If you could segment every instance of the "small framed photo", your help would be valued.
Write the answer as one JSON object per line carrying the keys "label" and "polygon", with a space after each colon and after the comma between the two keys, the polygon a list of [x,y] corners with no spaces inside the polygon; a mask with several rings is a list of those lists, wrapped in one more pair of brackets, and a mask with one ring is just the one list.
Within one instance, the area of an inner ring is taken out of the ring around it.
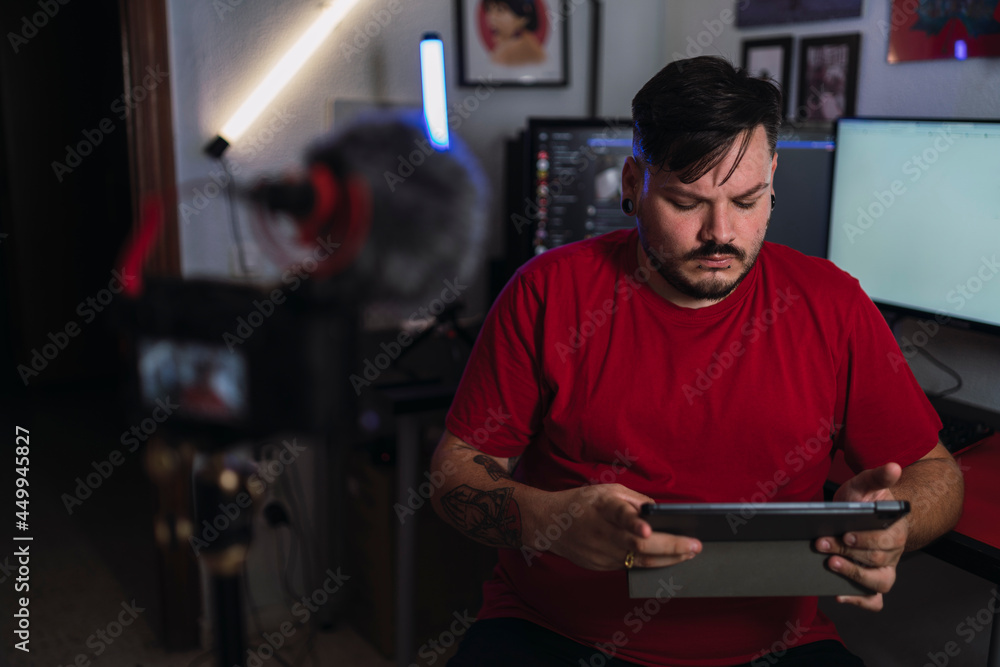
{"label": "small framed photo", "polygon": [[838,118],[853,116],[856,112],[856,102],[860,40],[860,33],[805,38],[800,41],[800,50],[797,104],[795,116],[796,121],[832,121]]}
{"label": "small framed photo", "polygon": [[567,85],[567,31],[568,13],[565,7],[565,0],[457,0],[458,54],[459,82],[461,86],[477,86],[483,83],[504,86],[540,86],[555,87]]}
{"label": "small framed photo", "polygon": [[757,77],[769,78],[777,82],[782,92],[784,109],[786,112],[791,88],[791,69],[793,40],[791,36],[776,37],[748,40],[742,41],[742,65],[752,76]]}

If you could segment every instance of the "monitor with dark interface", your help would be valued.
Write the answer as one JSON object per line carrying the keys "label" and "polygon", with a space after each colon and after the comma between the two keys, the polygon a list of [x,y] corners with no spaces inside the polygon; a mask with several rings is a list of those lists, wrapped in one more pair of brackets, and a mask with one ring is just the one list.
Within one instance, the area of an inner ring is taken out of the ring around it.
{"label": "monitor with dark interface", "polygon": [[[621,173],[625,159],[632,154],[632,128],[629,120],[542,118],[531,118],[522,142],[523,148],[517,157],[522,167],[509,175],[509,185],[514,192],[509,201],[511,228],[516,233],[509,237],[516,265],[548,249],[617,229],[634,227],[635,220],[621,213]],[[832,127],[783,129],[778,137],[779,168],[774,179],[779,201],[768,228],[767,240],[786,245],[814,256],[826,256],[833,147]]]}
{"label": "monitor with dark interface", "polygon": [[530,118],[525,136],[520,183],[511,183],[521,195],[510,202],[512,224],[517,228],[519,241],[513,250],[521,261],[549,249],[618,229],[634,227],[635,221],[621,212],[621,173],[625,159],[633,153],[631,121],[618,119],[598,119]]}
{"label": "monitor with dark interface", "polygon": [[859,280],[863,288],[876,303],[911,314],[943,317],[953,322],[1000,332],[1000,129],[1000,122],[988,121],[869,119],[841,119],[837,124],[828,257]]}
{"label": "monitor with dark interface", "polygon": [[777,141],[778,165],[774,178],[774,186],[777,204],[771,215],[765,240],[788,246],[808,255],[826,258],[829,224],[830,186],[833,166],[834,144],[831,126],[823,128],[783,128]]}

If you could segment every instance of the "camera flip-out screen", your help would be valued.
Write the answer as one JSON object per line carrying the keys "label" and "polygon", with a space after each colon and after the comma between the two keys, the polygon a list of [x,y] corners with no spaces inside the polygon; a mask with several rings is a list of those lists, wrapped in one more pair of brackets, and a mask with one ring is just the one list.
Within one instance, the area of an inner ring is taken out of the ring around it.
{"label": "camera flip-out screen", "polygon": [[199,342],[164,339],[142,339],[138,347],[138,364],[143,402],[152,406],[161,396],[172,396],[179,405],[178,412],[187,417],[225,423],[239,423],[246,419],[249,400],[247,367],[245,358],[240,354],[231,352],[221,345],[211,345]]}
{"label": "camera flip-out screen", "polygon": [[[150,279],[143,294],[122,316],[122,324],[130,333],[128,400],[138,420],[159,406],[170,414],[159,426],[165,434],[197,440],[200,446],[222,447],[246,439],[258,439],[289,432],[324,434],[347,431],[352,420],[354,393],[349,379],[357,362],[356,347],[357,317],[351,303],[322,295],[308,285],[283,290],[200,280]],[[266,300],[277,294],[281,302]]]}

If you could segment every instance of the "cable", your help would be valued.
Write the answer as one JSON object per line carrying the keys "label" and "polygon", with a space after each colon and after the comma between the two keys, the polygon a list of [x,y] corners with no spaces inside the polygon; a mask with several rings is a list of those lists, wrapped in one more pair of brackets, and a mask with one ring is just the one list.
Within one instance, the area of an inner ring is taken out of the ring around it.
{"label": "cable", "polygon": [[[243,580],[245,593],[247,597],[247,606],[250,612],[255,628],[254,634],[260,639],[264,639],[266,643],[270,644],[264,635],[264,627],[259,614],[259,610],[253,598],[249,582],[247,558],[245,558],[243,564]],[[292,665],[288,662],[279,654],[277,649],[274,649],[272,654],[275,659],[285,667],[292,667]],[[258,643],[258,647],[263,645]]]}
{"label": "cable", "polygon": [[[283,547],[283,531],[280,530],[280,526],[274,526],[276,557],[276,561],[279,571],[279,578],[285,593],[292,603],[304,596],[296,591],[290,576],[290,565],[295,559],[295,541],[294,536],[290,536],[287,552]],[[291,531],[291,525],[287,526]]]}
{"label": "cable", "polygon": [[[290,497],[294,497],[297,511],[302,519],[297,526],[291,522],[293,529],[297,529],[297,533],[302,543],[304,556],[309,558],[308,564],[303,561],[303,567],[309,567],[304,572],[315,574],[314,566],[319,565],[321,558],[315,545],[310,549],[310,540],[306,539],[305,532],[302,528],[303,524],[310,527],[316,526],[311,519],[304,493],[302,489],[302,481],[297,468],[290,468],[295,478],[295,484],[291,486]],[[302,583],[315,586],[315,582],[309,582],[304,575]],[[301,492],[302,497],[298,498]],[[301,508],[298,507],[301,501]],[[315,556],[315,562],[312,561]]]}
{"label": "cable", "polygon": [[227,176],[227,181],[225,187],[229,211],[230,224],[237,250],[240,266],[244,276],[249,276],[249,271],[245,257],[242,238],[239,229],[236,213],[234,180],[233,175],[226,160],[220,157],[219,161]]}
{"label": "cable", "polygon": [[926,357],[929,361],[955,379],[956,383],[954,386],[930,396],[933,398],[942,398],[957,392],[962,388],[963,384],[962,378],[956,371],[939,360],[923,348],[916,348],[917,352]]}
{"label": "cable", "polygon": [[249,583],[248,567],[247,563],[248,557],[243,560],[243,571],[242,575],[243,579],[245,594],[247,598],[247,605],[250,611],[255,630],[255,634],[260,634],[263,630],[263,624],[260,619],[258,606],[255,603]]}
{"label": "cable", "polygon": [[[301,542],[302,552],[303,584],[309,587],[311,578],[310,574],[315,572],[313,560],[313,556],[317,556],[316,565],[320,560],[318,553],[314,554],[302,528],[302,523],[313,525],[309,520],[304,493],[300,499],[298,494],[301,490],[301,479],[297,468],[290,466],[291,473],[295,478],[295,484],[282,481],[288,491],[288,497],[294,506],[293,511],[297,516],[298,521],[291,519],[288,524]],[[317,637],[316,616],[315,614],[310,617],[309,630],[302,654],[297,658],[294,664],[299,665],[307,656],[311,656],[315,665],[317,658],[314,651],[314,645]],[[301,499],[301,508],[299,505]]]}
{"label": "cable", "polygon": [[[304,494],[298,487],[301,483],[301,478],[293,463],[286,467],[286,472],[291,471],[291,475],[283,476],[274,483],[283,485],[286,492],[285,497],[290,513],[278,519],[268,519],[270,525],[276,529],[275,544],[277,556],[277,564],[280,570],[279,578],[285,592],[293,601],[305,597],[296,592],[290,577],[296,557],[295,548],[299,547],[301,553],[299,557],[302,574],[302,583],[307,589],[314,590],[316,586],[312,586],[313,556],[310,543],[301,527],[302,523],[309,523]],[[313,649],[317,638],[316,615],[310,617],[306,638],[302,642],[302,649],[294,660],[292,665],[300,665],[307,656],[312,656],[314,664],[317,659]],[[282,544],[281,531],[277,530],[283,525],[287,526],[292,533],[289,537],[289,545],[286,557]],[[266,445],[260,449],[262,458],[269,458],[268,453],[277,454],[277,445]],[[267,517],[267,507],[265,507],[265,517]]]}
{"label": "cable", "polygon": [[[911,343],[906,346],[919,354],[920,354],[933,364],[956,380],[956,385],[935,394],[927,394],[931,398],[942,398],[958,392],[963,386],[963,379],[956,371],[938,359],[923,347]],[[896,336],[895,327],[901,318],[897,317],[890,325],[890,330],[894,337]]]}

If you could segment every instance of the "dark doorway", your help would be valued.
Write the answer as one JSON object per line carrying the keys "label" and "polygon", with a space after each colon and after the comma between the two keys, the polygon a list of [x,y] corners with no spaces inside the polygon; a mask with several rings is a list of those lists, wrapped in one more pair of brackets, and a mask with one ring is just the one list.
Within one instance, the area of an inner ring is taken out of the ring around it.
{"label": "dark doorway", "polygon": [[0,10],[3,40],[0,50],[0,216],[0,251],[2,290],[0,355],[3,365],[3,392],[16,395],[54,387],[114,385],[118,372],[116,337],[108,327],[107,306],[121,283],[113,272],[113,264],[131,226],[126,117],[141,101],[124,94],[123,53],[117,0],[78,2],[7,0]]}

